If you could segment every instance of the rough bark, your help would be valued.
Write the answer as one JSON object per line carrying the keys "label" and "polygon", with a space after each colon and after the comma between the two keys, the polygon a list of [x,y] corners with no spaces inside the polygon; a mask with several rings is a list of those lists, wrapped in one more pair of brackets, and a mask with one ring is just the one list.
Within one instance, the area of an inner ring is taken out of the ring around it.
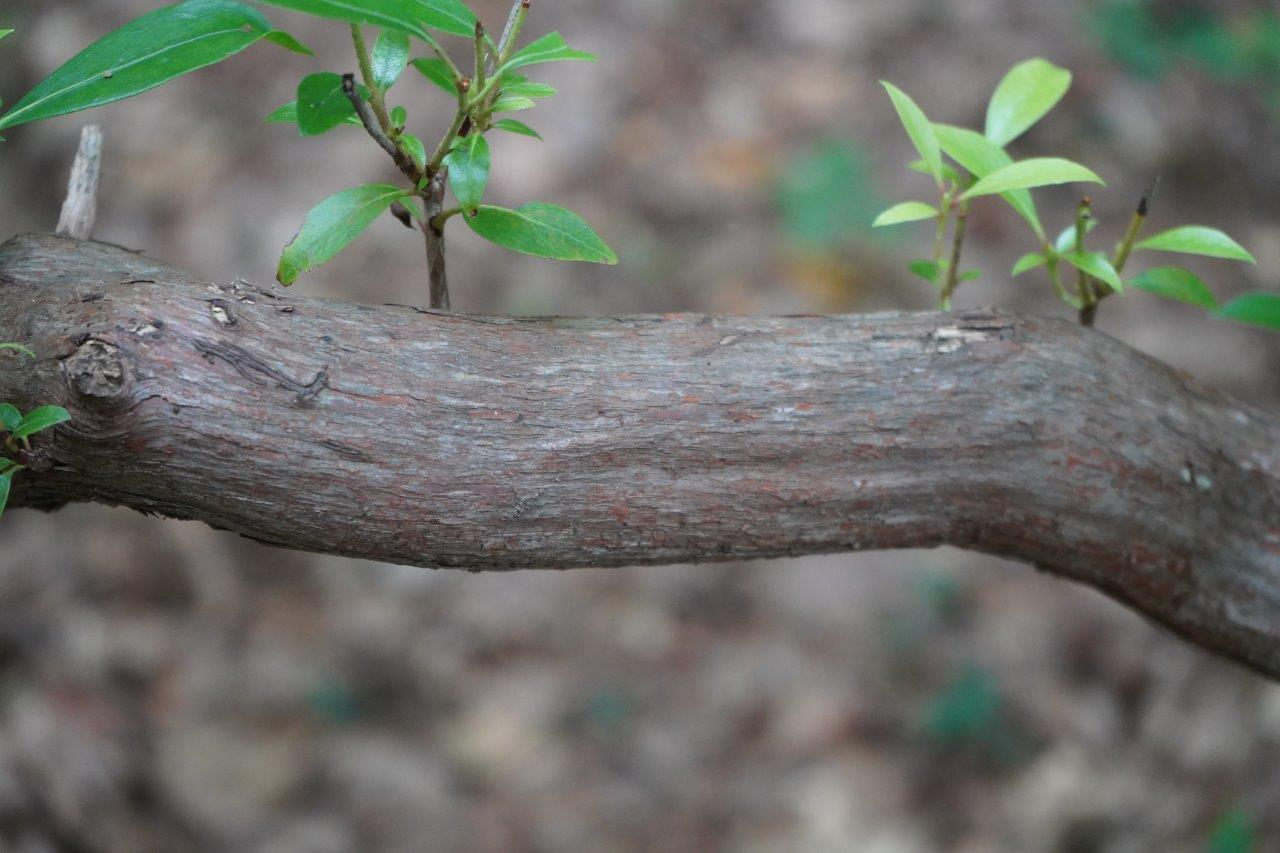
{"label": "rough bark", "polygon": [[20,340],[43,355],[37,362],[0,362],[0,400],[65,404],[75,420],[38,440],[31,468],[15,483],[14,505],[52,509],[72,501],[93,501],[208,523],[273,545],[425,566],[480,570],[689,562],[950,544],[1023,561],[1106,592],[1203,646],[1280,677],[1280,422],[1093,331],[1066,322],[993,313],[730,318],[683,315],[598,319],[499,319],[349,305],[240,284],[212,285],[118,248],[48,236],[25,236],[0,247],[0,340]]}

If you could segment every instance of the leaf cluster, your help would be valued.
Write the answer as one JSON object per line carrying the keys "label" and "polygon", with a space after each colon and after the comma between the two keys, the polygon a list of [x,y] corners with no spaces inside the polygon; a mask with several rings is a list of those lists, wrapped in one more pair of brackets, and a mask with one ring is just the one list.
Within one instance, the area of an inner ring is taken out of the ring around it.
{"label": "leaf cluster", "polygon": [[[18,460],[31,450],[30,439],[37,434],[70,420],[70,415],[65,409],[55,406],[42,406],[23,414],[15,405],[0,402],[0,516],[5,512],[14,476],[26,467]],[[28,357],[35,357],[29,348],[17,343],[0,343],[0,351],[12,351]],[[0,37],[6,35],[6,31],[0,31]]]}
{"label": "leaf cluster", "polygon": [[[979,198],[998,196],[1027,223],[1038,247],[1020,258],[1011,272],[1015,277],[1043,267],[1057,294],[1089,323],[1102,299],[1136,289],[1203,308],[1225,319],[1280,329],[1280,295],[1253,292],[1222,307],[1206,284],[1191,271],[1177,266],[1155,268],[1124,278],[1124,270],[1133,252],[1169,252],[1256,263],[1252,255],[1220,229],[1197,225],[1177,227],[1142,240],[1151,193],[1145,194],[1127,230],[1111,254],[1089,249],[1088,238],[1098,224],[1087,196],[1078,205],[1074,221],[1050,241],[1031,191],[1057,185],[1091,183],[1106,186],[1101,177],[1087,167],[1060,157],[1044,156],[1015,160],[1006,149],[1054,109],[1071,88],[1072,73],[1038,57],[1015,65],[1000,82],[989,101],[983,132],[931,121],[911,97],[889,82],[882,83],[920,159],[908,167],[933,178],[938,202],[908,201],[891,206],[874,221],[876,227],[931,220],[936,224],[933,258],[911,262],[910,270],[938,288],[942,306],[948,309],[957,285],[980,275],[976,270],[961,274],[958,265],[970,203]],[[1066,267],[1077,271],[1074,284],[1063,280]]]}

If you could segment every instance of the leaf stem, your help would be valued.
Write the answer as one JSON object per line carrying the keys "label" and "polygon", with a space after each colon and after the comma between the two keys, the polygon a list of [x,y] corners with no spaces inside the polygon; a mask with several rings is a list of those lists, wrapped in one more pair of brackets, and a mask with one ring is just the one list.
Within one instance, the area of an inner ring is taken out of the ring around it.
{"label": "leaf stem", "polygon": [[[1080,323],[1085,326],[1092,326],[1096,318],[1098,295],[1091,277],[1082,269],[1078,270],[1077,287],[1080,303]],[[1089,197],[1084,197],[1078,205],[1075,222],[1075,252],[1082,257],[1086,250],[1086,237],[1092,202]]]}
{"label": "leaf stem", "polygon": [[518,40],[531,7],[531,0],[517,0],[513,7],[498,47],[498,64],[500,65],[508,59]]}
{"label": "leaf stem", "polygon": [[473,85],[480,88],[484,87],[486,83],[487,65],[486,59],[487,49],[483,24],[478,20],[475,29],[475,59],[473,81]]}
{"label": "leaf stem", "polygon": [[947,281],[941,295],[941,310],[950,310],[952,305],[952,299],[959,283],[959,272],[963,243],[966,235],[969,206],[969,201],[962,201],[958,206],[954,223],[951,256],[947,273]]}
{"label": "leaf stem", "polygon": [[383,94],[376,83],[371,57],[360,25],[354,23],[350,26],[353,43],[357,57],[362,79],[370,94],[369,101],[379,126],[384,134],[392,135],[393,129],[389,115],[386,109]]}
{"label": "leaf stem", "polygon": [[413,182],[415,189],[425,176],[417,167],[410,156],[402,150],[398,144],[389,137],[382,127],[370,104],[362,98],[355,84],[354,75],[347,74],[343,76],[343,92],[351,103],[367,132],[374,140],[394,161],[403,174]]}
{"label": "leaf stem", "polygon": [[435,38],[428,33],[423,33],[421,37],[438,57],[443,61],[453,76],[455,82],[461,89],[461,83],[467,79],[458,66]]}

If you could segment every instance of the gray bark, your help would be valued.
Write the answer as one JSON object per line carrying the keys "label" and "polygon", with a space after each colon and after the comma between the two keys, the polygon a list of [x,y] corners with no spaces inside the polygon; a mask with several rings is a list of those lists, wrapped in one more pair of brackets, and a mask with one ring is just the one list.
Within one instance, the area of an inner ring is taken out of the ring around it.
{"label": "gray bark", "polygon": [[75,420],[38,439],[30,467],[15,483],[13,505],[52,509],[74,501],[92,501],[204,522],[272,545],[424,566],[480,570],[692,562],[949,544],[1018,560],[1102,590],[1193,641],[1272,676],[1280,676],[1280,422],[1091,330],[1066,322],[989,312],[835,317],[712,317],[685,315],[592,319],[500,319],[352,305],[237,284],[215,286],[121,249],[49,236],[25,236],[0,247],[0,340],[20,340],[42,355],[36,362],[0,361],[0,400],[66,405]]}

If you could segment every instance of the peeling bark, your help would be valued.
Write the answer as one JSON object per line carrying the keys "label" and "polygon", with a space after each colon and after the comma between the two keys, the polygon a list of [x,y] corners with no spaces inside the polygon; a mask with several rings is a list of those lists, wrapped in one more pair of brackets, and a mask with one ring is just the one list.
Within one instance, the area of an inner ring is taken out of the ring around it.
{"label": "peeling bark", "polygon": [[949,544],[1018,560],[1100,589],[1196,643],[1275,677],[1280,676],[1280,420],[1207,388],[1108,337],[1066,322],[988,312],[830,317],[483,318],[310,299],[246,284],[212,285],[119,248],[49,236],[25,236],[0,247],[0,340],[20,340],[43,356],[37,362],[0,361],[0,400],[66,405],[75,420],[37,441],[30,469],[15,482],[13,505],[49,509],[87,500],[207,523],[272,545],[424,566],[479,570],[692,562]]}

